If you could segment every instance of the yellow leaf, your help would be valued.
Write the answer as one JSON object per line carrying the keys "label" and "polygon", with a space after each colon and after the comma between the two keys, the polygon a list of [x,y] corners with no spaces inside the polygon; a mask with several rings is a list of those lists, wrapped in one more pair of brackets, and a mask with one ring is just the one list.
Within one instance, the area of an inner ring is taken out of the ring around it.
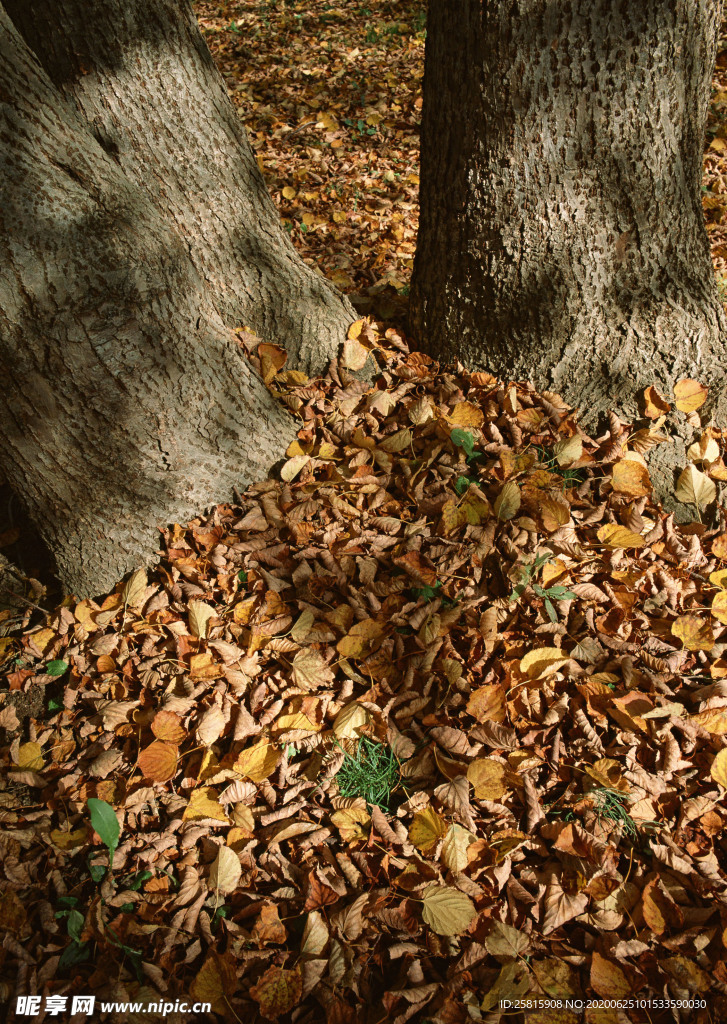
{"label": "yellow leaf", "polygon": [[568,467],[581,458],[583,451],[583,445],[581,437],[576,434],[556,443],[553,447],[553,453],[560,467]]}
{"label": "yellow leaf", "polygon": [[220,846],[216,857],[211,866],[208,880],[210,889],[217,891],[223,894],[229,894],[235,890],[240,880],[242,872],[242,866],[238,855],[228,846]]}
{"label": "yellow leaf", "polygon": [[190,600],[188,605],[189,613],[189,625],[192,636],[203,639],[207,637],[209,619],[215,617],[216,612],[210,605],[203,601],[199,600]]}
{"label": "yellow leaf", "polygon": [[342,839],[347,842],[367,839],[367,832],[363,830],[370,824],[370,816],[363,808],[351,807],[330,814],[332,823],[339,829]]}
{"label": "yellow leaf", "polygon": [[723,707],[711,708],[690,716],[688,720],[698,725],[706,731],[714,735],[722,735],[727,734],[727,708]]}
{"label": "yellow leaf", "polygon": [[531,679],[541,678],[556,671],[569,661],[569,657],[559,648],[544,647],[529,651],[520,661],[520,671]]}
{"label": "yellow leaf", "polygon": [[469,860],[467,851],[470,845],[476,841],[476,836],[455,822],[448,830],[442,845],[441,856],[442,863],[452,872],[462,872],[468,865]]}
{"label": "yellow leaf", "polygon": [[431,807],[427,807],[422,811],[415,813],[408,831],[410,841],[425,855],[431,853],[439,841],[446,835],[448,828],[446,821],[438,812]]}
{"label": "yellow leaf", "polygon": [[448,536],[467,523],[467,512],[454,500],[447,501],[442,509],[441,522],[441,530],[444,536]]}
{"label": "yellow leaf", "polygon": [[520,508],[521,498],[519,487],[515,481],[508,481],[503,487],[495,501],[494,506],[494,511],[497,518],[502,521],[506,521],[512,518]]}
{"label": "yellow leaf", "polygon": [[147,587],[147,573],[145,568],[139,568],[130,577],[124,586],[122,593],[122,601],[125,607],[135,608],[141,603]]}
{"label": "yellow leaf", "polygon": [[300,472],[311,460],[311,456],[306,454],[296,455],[288,459],[282,467],[280,471],[281,479],[287,482],[292,482]]}
{"label": "yellow leaf", "polygon": [[436,934],[448,936],[463,934],[478,914],[470,898],[459,890],[451,887],[432,884],[424,891],[422,916],[424,921]]}
{"label": "yellow leaf", "polygon": [[705,432],[701,437],[698,442],[693,443],[687,450],[687,457],[694,462],[702,462],[711,463],[720,458],[720,451],[719,446],[716,441]]}
{"label": "yellow leaf", "polygon": [[234,994],[238,981],[237,969],[233,958],[228,954],[221,955],[212,950],[208,955],[194,979],[190,987],[190,995],[197,1001],[210,1003],[212,1010],[224,1018],[229,1014],[229,999]]}
{"label": "yellow leaf", "polygon": [[615,549],[639,548],[645,544],[644,538],[640,535],[633,532],[622,526],[615,524],[607,524],[599,529],[597,535],[599,540],[607,547]]}
{"label": "yellow leaf", "polygon": [[711,607],[711,614],[719,621],[727,625],[727,591],[723,590],[717,593],[713,599]]}
{"label": "yellow leaf", "polygon": [[481,758],[473,761],[468,765],[467,774],[468,781],[473,785],[475,798],[499,802],[509,789],[505,781],[506,775],[506,769],[501,763],[491,758]]}
{"label": "yellow leaf", "polygon": [[27,742],[19,746],[18,751],[16,764],[21,768],[33,771],[41,771],[44,766],[44,760],[42,754],[41,746],[36,742]]}
{"label": "yellow leaf", "polygon": [[260,1014],[267,1019],[275,1019],[284,1014],[288,1014],[299,1004],[302,994],[303,984],[300,966],[290,970],[274,965],[267,969],[256,984],[249,989],[250,996],[258,1002],[260,1009]]}
{"label": "yellow leaf", "polygon": [[360,370],[365,364],[368,357],[368,350],[356,339],[348,338],[344,341],[341,361],[343,366],[352,370]]}
{"label": "yellow leaf", "polygon": [[679,381],[674,387],[675,403],[678,410],[687,413],[694,411],[702,406],[707,398],[708,390],[705,386],[694,380],[686,378]]}
{"label": "yellow leaf", "polygon": [[450,423],[456,427],[465,428],[473,427],[478,428],[482,426],[484,422],[484,414],[481,409],[469,402],[464,401],[458,403],[453,410],[447,417]]}
{"label": "yellow leaf", "polygon": [[358,339],[367,321],[364,319],[359,319],[350,325],[347,332],[347,338],[352,339]]}
{"label": "yellow leaf", "polygon": [[637,461],[630,459],[622,459],[614,464],[612,472],[612,485],[615,492],[625,494],[632,497],[640,497],[651,494],[652,487],[648,471],[646,466]]}
{"label": "yellow leaf", "polygon": [[54,845],[65,851],[76,849],[85,844],[87,840],[87,830],[83,828],[73,831],[68,831],[55,829],[50,832],[50,838]]}
{"label": "yellow leaf", "polygon": [[183,820],[188,821],[210,819],[230,823],[226,812],[217,799],[217,793],[210,787],[205,786],[194,790],[191,795],[190,800],[183,814]]}
{"label": "yellow leaf", "polygon": [[282,189],[282,196],[287,200],[291,200],[295,198],[296,194],[296,189],[290,186],[287,186]]}
{"label": "yellow leaf", "polygon": [[354,624],[348,634],[339,641],[336,649],[344,658],[365,658],[380,646],[384,636],[383,627],[373,619],[369,618]]}
{"label": "yellow leaf", "polygon": [[337,738],[358,738],[371,720],[370,712],[357,702],[351,702],[343,707],[336,716],[333,723],[333,732]]}
{"label": "yellow leaf", "polygon": [[396,453],[410,447],[412,442],[412,433],[410,428],[403,428],[385,437],[378,445],[379,450],[390,453]]}
{"label": "yellow leaf", "polygon": [[287,354],[285,350],[279,346],[267,343],[260,343],[257,348],[256,353],[261,362],[261,368],[263,379],[265,384],[269,384],[273,379],[278,371],[283,367],[287,359]]}
{"label": "yellow leaf", "polygon": [[716,486],[708,476],[697,469],[690,463],[681,473],[678,480],[675,495],[682,502],[695,505],[700,509],[705,507],[715,500],[717,495]]}
{"label": "yellow leaf", "polygon": [[718,558],[722,560],[727,560],[727,532],[720,534],[713,539],[711,549],[713,554]]}
{"label": "yellow leaf", "polygon": [[713,759],[710,771],[712,778],[721,786],[727,790],[727,748],[722,748]]}
{"label": "yellow leaf", "polygon": [[693,614],[686,614],[678,617],[673,623],[671,629],[672,634],[682,641],[684,648],[693,651],[701,650],[708,651],[714,646],[715,640],[710,622]]}
{"label": "yellow leaf", "polygon": [[277,766],[280,758],[280,751],[272,744],[265,740],[261,740],[256,744],[240,752],[234,766],[235,771],[254,782],[261,782],[269,777]]}
{"label": "yellow leaf", "polygon": [[486,499],[478,493],[476,487],[471,487],[461,504],[460,508],[466,518],[466,522],[471,525],[480,525],[490,517],[491,511],[490,507]]}

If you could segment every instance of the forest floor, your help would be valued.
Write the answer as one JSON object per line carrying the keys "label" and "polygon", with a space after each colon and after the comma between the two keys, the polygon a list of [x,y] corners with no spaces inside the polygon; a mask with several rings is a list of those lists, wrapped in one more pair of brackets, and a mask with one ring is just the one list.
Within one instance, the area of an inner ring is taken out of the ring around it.
{"label": "forest floor", "polygon": [[[372,317],[353,324],[336,370],[318,380],[272,364],[265,347],[253,356],[273,392],[301,421],[281,473],[194,522],[167,529],[158,565],[135,573],[99,601],[67,599],[43,612],[41,588],[27,582],[25,609],[0,611],[0,933],[0,1000],[40,996],[40,1019],[68,1019],[74,995],[147,1004],[209,1001],[213,1018],[172,1008],[159,1018],[342,1024],[507,1022],[533,1024],[713,1022],[727,1020],[727,526],[717,490],[726,479],[725,432],[699,420],[707,392],[704,382],[681,381],[672,395],[643,394],[643,419],[589,438],[557,395],[437,364],[410,349],[401,327],[416,233],[417,151],[424,34],[423,3],[197,3],[200,20],[234,97],[244,108],[259,162],[296,245]],[[718,275],[725,259],[727,57],[720,54],[705,162],[705,205]],[[652,501],[647,454],[685,420],[698,430],[678,491],[694,509],[694,522],[679,525]],[[374,389],[350,376],[369,351],[382,367]],[[156,1014],[127,1009],[101,1018],[146,1022]]]}

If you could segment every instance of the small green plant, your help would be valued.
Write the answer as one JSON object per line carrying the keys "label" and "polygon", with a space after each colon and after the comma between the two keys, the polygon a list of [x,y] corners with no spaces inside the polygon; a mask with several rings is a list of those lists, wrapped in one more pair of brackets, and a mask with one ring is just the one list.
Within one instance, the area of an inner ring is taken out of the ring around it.
{"label": "small green plant", "polygon": [[70,967],[83,962],[88,958],[90,950],[89,943],[81,939],[82,930],[85,922],[85,915],[78,909],[79,901],[76,897],[65,896],[58,898],[58,905],[61,909],[55,911],[54,917],[59,920],[66,920],[67,933],[72,941],[64,950],[59,961],[59,968]]}
{"label": "small green plant", "polygon": [[437,580],[433,586],[429,585],[425,585],[421,587],[414,587],[410,588],[410,592],[415,599],[424,599],[427,603],[438,597],[441,599],[443,606],[453,606],[457,603],[457,599],[452,599],[441,593],[442,585],[441,581]]}
{"label": "small green plant", "polygon": [[[91,825],[106,846],[109,854],[109,873],[113,872],[113,861],[114,853],[117,847],[120,833],[120,826],[113,808],[105,801],[94,798],[90,798],[87,803],[90,815]],[[95,881],[101,880],[94,878]]]}
{"label": "small green plant", "polygon": [[519,565],[520,579],[507,599],[511,602],[519,600],[526,588],[530,586],[535,594],[544,600],[544,606],[549,618],[552,622],[557,622],[557,613],[552,600],[573,599],[576,595],[561,584],[546,588],[537,583],[533,582],[533,577],[552,556],[552,552],[548,552],[535,558],[533,562]]}
{"label": "small green plant", "polygon": [[470,433],[460,428],[456,428],[451,431],[450,438],[453,444],[465,452],[466,460],[469,463],[480,458],[485,458],[484,453],[474,450],[475,437]]}
{"label": "small green plant", "polygon": [[545,467],[548,472],[558,475],[562,478],[564,491],[575,484],[584,482],[585,476],[582,470],[561,467],[555,455],[542,446],[535,446],[534,449],[538,457],[538,461]]}
{"label": "small green plant", "polygon": [[605,788],[597,788],[588,793],[599,821],[603,819],[609,820],[621,825],[624,832],[633,839],[638,838],[639,833],[638,828],[629,813],[625,805],[628,801],[628,796],[616,790]]}
{"label": "small green plant", "polygon": [[345,752],[344,761],[336,777],[340,794],[345,797],[363,797],[369,806],[377,806],[387,810],[393,793],[401,786],[400,764],[394,752],[385,746],[364,736],[359,739],[354,756]]}

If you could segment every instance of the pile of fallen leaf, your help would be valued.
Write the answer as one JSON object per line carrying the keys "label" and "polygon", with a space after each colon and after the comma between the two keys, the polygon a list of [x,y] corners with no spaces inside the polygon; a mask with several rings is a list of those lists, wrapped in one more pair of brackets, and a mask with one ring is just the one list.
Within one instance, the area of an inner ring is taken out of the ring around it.
{"label": "pile of fallen leaf", "polygon": [[[0,865],[0,995],[94,993],[100,1000],[207,1000],[222,1019],[308,1022],[524,1020],[543,1022],[712,1021],[727,1018],[727,879],[724,875],[727,772],[727,538],[714,482],[725,479],[722,431],[701,428],[679,482],[681,498],[722,525],[679,524],[653,503],[646,455],[681,418],[697,425],[706,387],[682,380],[671,397],[647,389],[641,426],[611,418],[609,433],[592,441],[558,396],[477,373],[441,369],[393,331],[359,320],[325,380],[285,369],[281,350],[241,334],[262,377],[301,424],[279,474],[189,525],[168,530],[158,566],[136,572],[102,601],[68,599],[44,622],[1,642],[7,692],[1,692]],[[362,740],[396,755],[400,779],[378,806],[341,792],[337,779]],[[90,798],[112,806],[121,829],[113,865],[88,816]],[[528,1014],[500,1009],[501,999],[601,1000],[584,1013],[551,1005]],[[14,698],[40,684],[47,709],[19,734]],[[383,369],[374,387],[352,376],[369,354]],[[652,1005],[619,1011],[613,1000],[650,997]]]}

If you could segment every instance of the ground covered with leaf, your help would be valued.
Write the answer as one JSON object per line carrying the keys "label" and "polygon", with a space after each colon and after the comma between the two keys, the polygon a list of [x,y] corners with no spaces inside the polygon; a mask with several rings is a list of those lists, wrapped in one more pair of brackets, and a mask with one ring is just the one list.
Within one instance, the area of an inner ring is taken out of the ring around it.
{"label": "ground covered with leaf", "polygon": [[[360,320],[326,380],[285,370],[281,350],[241,334],[263,378],[301,423],[279,473],[208,516],[166,532],[163,556],[153,570],[139,570],[102,601],[67,599],[46,621],[2,642],[9,692],[3,695],[0,799],[2,868],[0,981],[4,994],[94,992],[100,998],[153,1002],[191,996],[225,1019],[346,1022],[510,1020],[531,1022],[717,1021],[727,1016],[727,880],[724,875],[727,771],[727,538],[721,506],[714,525],[681,524],[652,504],[646,454],[680,418],[698,419],[707,388],[685,380],[673,396],[645,395],[643,424],[611,422],[609,432],[592,441],[557,397],[477,373],[447,370],[409,349],[400,333]],[[707,426],[678,485],[699,519],[714,510],[724,437]],[[43,687],[45,710],[19,731],[14,699],[33,684]],[[350,376],[369,351],[383,370],[374,388]],[[499,1003],[526,998],[552,1001],[525,1016]],[[623,1010],[607,1004],[638,997],[652,1003]],[[568,999],[594,1002],[586,1012],[556,1004]]]}
{"label": "ground covered with leaf", "polygon": [[[727,1020],[727,810],[727,529],[718,489],[726,478],[723,432],[700,420],[707,388],[682,380],[672,396],[646,391],[640,423],[611,422],[607,434],[591,440],[557,396],[436,364],[410,349],[400,329],[360,320],[325,380],[287,370],[281,350],[240,332],[264,380],[300,423],[280,472],[194,522],[168,529],[158,565],[135,573],[100,601],[67,600],[44,613],[41,584],[12,577],[16,605],[0,612],[0,1001],[31,994],[153,1003],[188,998],[212,1004],[211,1019],[339,1024],[492,1021],[607,1024]],[[424,3],[288,3],[196,3],[203,29],[250,130],[257,157],[295,244],[360,305],[389,318],[404,310],[415,240]],[[723,266],[727,152],[722,114],[727,53],[718,61],[705,167],[704,200],[717,271]],[[677,490],[695,520],[681,525],[653,503],[647,455],[687,419],[697,434]],[[369,351],[383,371],[373,388],[352,378]],[[126,1011],[118,1020],[152,1019]]]}

